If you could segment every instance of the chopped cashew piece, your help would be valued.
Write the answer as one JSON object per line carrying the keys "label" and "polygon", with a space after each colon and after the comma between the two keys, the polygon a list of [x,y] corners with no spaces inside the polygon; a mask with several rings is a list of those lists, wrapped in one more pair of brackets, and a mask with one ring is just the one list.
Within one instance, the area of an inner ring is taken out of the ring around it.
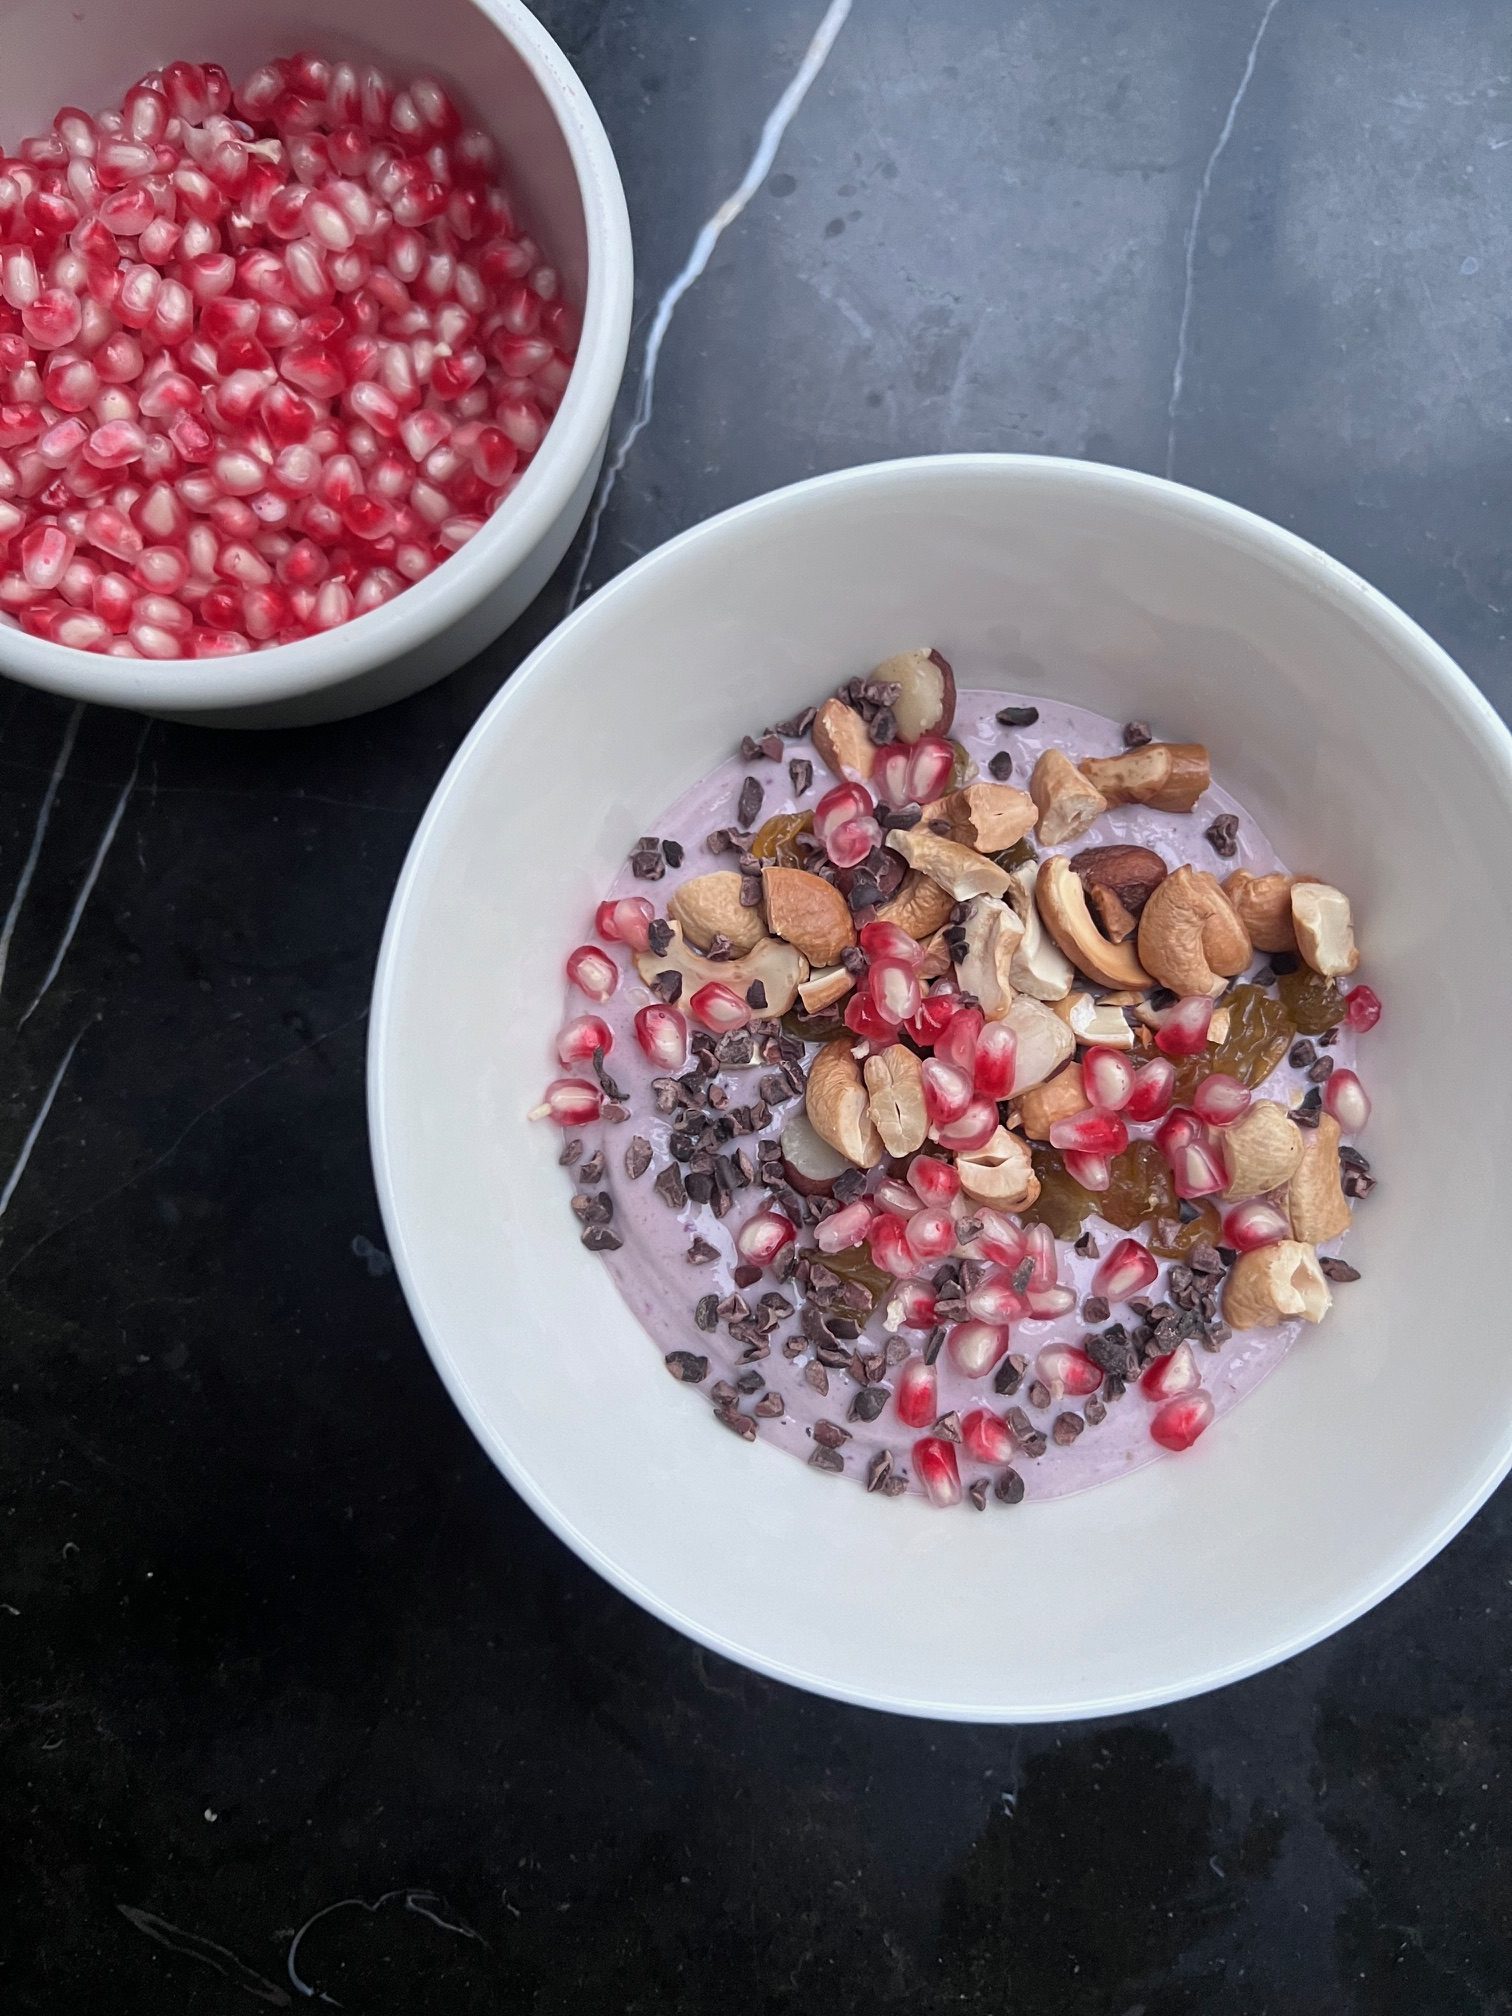
{"label": "chopped cashew piece", "polygon": [[855,943],[855,931],[846,900],[832,884],[806,870],[778,866],[764,869],[762,883],[769,926],[771,933],[796,947],[815,966],[835,964],[844,950]]}
{"label": "chopped cashew piece", "polygon": [[1284,1203],[1295,1239],[1314,1246],[1342,1235],[1352,1224],[1352,1210],[1342,1188],[1338,1150],[1341,1138],[1339,1123],[1325,1112],[1314,1128],[1303,1131],[1303,1155],[1287,1187]]}
{"label": "chopped cashew piece", "polygon": [[1075,1039],[1071,1031],[1049,1006],[1027,995],[1017,995],[1001,1021],[1016,1039],[1015,1066],[1012,1096],[1017,1096],[1052,1076],[1075,1050]]}
{"label": "chopped cashew piece", "polygon": [[1038,838],[1045,847],[1059,847],[1083,834],[1108,807],[1108,801],[1060,749],[1046,749],[1037,761],[1030,780],[1030,793],[1038,810]]}
{"label": "chopped cashew piece", "polygon": [[1349,900],[1338,888],[1317,881],[1294,882],[1290,894],[1292,917],[1298,948],[1307,965],[1324,977],[1340,977],[1353,973],[1360,962],[1355,942]]}
{"label": "chopped cashew piece", "polygon": [[959,843],[921,829],[889,831],[885,843],[912,866],[946,889],[956,901],[965,901],[982,894],[1001,897],[1009,886],[1007,872],[981,854]]}
{"label": "chopped cashew piece", "polygon": [[1007,899],[1024,928],[1011,964],[1010,979],[1013,989],[1047,1002],[1059,1001],[1069,992],[1075,981],[1075,969],[1043,926],[1035,898],[1037,863],[1027,862],[1011,872]]}
{"label": "chopped cashew piece", "polygon": [[1007,1014],[1013,995],[1011,976],[1013,962],[1023,934],[1023,926],[1015,912],[997,898],[982,896],[971,900],[965,924],[966,952],[956,963],[956,976],[962,990],[976,997],[986,1021],[997,1021]]}
{"label": "chopped cashew piece", "polygon": [[686,993],[711,982],[720,982],[743,995],[754,981],[761,981],[767,995],[763,1014],[776,1018],[790,1011],[801,983],[808,977],[808,962],[794,947],[772,937],[764,937],[741,958],[715,961],[702,958],[686,945],[681,924],[671,923],[672,940],[665,953],[645,952],[636,954],[635,964],[643,980],[652,985],[658,974],[671,970],[682,975]]}
{"label": "chopped cashew piece", "polygon": [[718,871],[689,879],[674,890],[666,905],[669,918],[681,926],[687,942],[704,949],[718,936],[725,937],[738,957],[748,952],[767,934],[760,906],[744,907],[739,899],[743,877],[734,871]]}
{"label": "chopped cashew piece", "polygon": [[812,725],[811,736],[817,753],[835,775],[849,781],[865,781],[871,776],[875,758],[875,749],[866,724],[858,712],[837,698],[831,698],[820,707]]}
{"label": "chopped cashew piece", "polygon": [[809,979],[798,988],[798,997],[805,1013],[813,1014],[842,1000],[854,987],[854,978],[842,964],[813,971]]}
{"label": "chopped cashew piece", "polygon": [[1202,745],[1151,743],[1122,752],[1113,758],[1085,758],[1079,767],[1112,806],[1136,803],[1171,812],[1190,812],[1210,783],[1209,751]]}
{"label": "chopped cashew piece", "polygon": [[890,1156],[910,1155],[924,1144],[928,1126],[920,1058],[913,1050],[895,1043],[867,1058],[862,1069],[869,1095],[869,1115]]}
{"label": "chopped cashew piece", "polygon": [[876,911],[878,921],[893,923],[920,942],[925,943],[948,922],[954,903],[952,896],[936,882],[916,869],[910,869],[893,897]]}
{"label": "chopped cashew piece", "polygon": [[1035,1140],[1048,1141],[1051,1126],[1058,1120],[1069,1117],[1086,1109],[1090,1103],[1086,1096],[1080,1063],[1073,1060],[1044,1082],[1023,1094],[1014,1104],[1017,1121],[1025,1135]]}
{"label": "chopped cashew piece", "polygon": [[985,853],[992,854],[1012,848],[1034,827],[1038,811],[1031,795],[1008,784],[982,781],[952,792],[931,809],[931,816],[945,819],[950,825],[952,838]]}
{"label": "chopped cashew piece", "polygon": [[1241,973],[1252,956],[1251,941],[1228,898],[1211,875],[1184,864],[1160,883],[1147,900],[1140,922],[1138,937],[1139,956],[1157,982],[1181,996],[1222,993],[1225,979]]}
{"label": "chopped cashew piece", "polygon": [[1274,873],[1258,877],[1237,869],[1225,879],[1222,886],[1246,930],[1255,949],[1264,952],[1296,952],[1297,942],[1292,920],[1291,893],[1294,877],[1284,873]]}
{"label": "chopped cashew piece", "polygon": [[1054,1004],[1054,1012],[1064,1020],[1080,1043],[1132,1051],[1136,1046],[1135,1032],[1120,1006],[1097,998],[1085,990],[1077,990]]}
{"label": "chopped cashew piece", "polygon": [[1226,1280],[1223,1303],[1224,1318],[1236,1330],[1272,1326],[1296,1316],[1316,1325],[1332,1306],[1332,1296],[1312,1245],[1286,1239],[1239,1255]]}
{"label": "chopped cashew piece", "polygon": [[1254,1101],[1235,1122],[1219,1131],[1220,1149],[1229,1180],[1224,1196],[1231,1201],[1250,1198],[1285,1186],[1294,1175],[1303,1155],[1303,1131],[1294,1124],[1281,1106],[1271,1101]]}
{"label": "chopped cashew piece", "polygon": [[1086,976],[1099,985],[1143,991],[1150,987],[1150,977],[1129,945],[1116,945],[1102,935],[1090,916],[1084,887],[1065,857],[1056,855],[1040,863],[1036,886],[1036,898],[1041,918],[1060,949]]}
{"label": "chopped cashew piece", "polygon": [[1001,1125],[991,1139],[980,1149],[956,1159],[962,1192],[972,1201],[1006,1213],[1027,1210],[1037,1199],[1041,1188],[1032,1166],[1030,1151],[1024,1141]]}
{"label": "chopped cashew piece", "polygon": [[840,1038],[824,1046],[813,1060],[807,1081],[805,1105],[807,1116],[816,1133],[831,1147],[861,1169],[871,1169],[883,1160],[885,1144],[870,1116],[868,1092],[849,1039]]}

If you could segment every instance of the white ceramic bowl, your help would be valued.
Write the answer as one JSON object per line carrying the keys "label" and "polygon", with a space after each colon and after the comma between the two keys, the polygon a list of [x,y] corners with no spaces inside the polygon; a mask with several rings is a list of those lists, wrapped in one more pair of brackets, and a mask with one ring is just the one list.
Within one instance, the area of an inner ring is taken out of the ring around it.
{"label": "white ceramic bowl", "polygon": [[508,183],[526,219],[562,272],[566,297],[583,306],[583,335],[569,385],[544,443],[516,490],[467,546],[392,602],[329,633],[230,660],[135,661],[88,655],[29,635],[0,617],[0,673],[65,696],[219,726],[284,726],[342,718],[389,703],[436,681],[476,654],[523,611],[559,564],[586,510],[596,481],[626,356],[632,295],[632,250],[623,192],[608,139],[588,96],[556,44],[519,0],[327,0],[314,21],[306,8],[264,0],[222,0],[209,14],[199,0],[78,0],[5,0],[0,9],[6,56],[0,67],[0,134],[9,145],[47,125],[60,105],[113,106],[141,71],[179,55],[220,62],[237,82],[261,61],[302,48],[384,66],[397,76],[429,71],[454,86],[471,116],[500,141]]}
{"label": "white ceramic bowl", "polygon": [[[1149,477],[1073,462],[983,455],[891,463],[820,478],[730,511],[655,552],[599,593],[540,647],[483,716],[436,793],[400,882],[377,974],[369,1101],[378,1181],[392,1250],[418,1325],[457,1404],[505,1475],[569,1545],[637,1601],[718,1651],[785,1680],[860,1703],[950,1718],[1033,1721],[1135,1709],[1212,1688],[1282,1659],[1360,1615],[1429,1559],[1481,1503],[1512,1462],[1512,1356],[1504,1340],[1507,1080],[1500,1067],[1512,940],[1512,745],[1500,722],[1447,657],[1383,597],[1315,549],[1235,507]],[[1189,1453],[1072,1499],[944,1517],[913,1498],[887,1503],[714,1430],[705,1408],[672,1381],[570,1219],[557,1131],[522,1119],[553,1067],[548,1043],[561,1018],[561,961],[636,835],[741,737],[921,637],[939,644],[964,682],[1059,696],[1210,744],[1219,771],[1291,860],[1334,876],[1350,891],[1386,1014],[1367,1042],[1375,1112],[1365,1145],[1382,1177],[1349,1246],[1364,1275],[1262,1388]]]}

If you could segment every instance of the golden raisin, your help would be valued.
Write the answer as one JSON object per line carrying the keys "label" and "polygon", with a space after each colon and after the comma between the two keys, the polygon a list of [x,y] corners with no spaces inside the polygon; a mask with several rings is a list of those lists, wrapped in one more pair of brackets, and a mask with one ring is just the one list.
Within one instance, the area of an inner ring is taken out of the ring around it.
{"label": "golden raisin", "polygon": [[1197,1245],[1204,1242],[1216,1246],[1221,1242],[1221,1223],[1218,1212],[1210,1200],[1203,1200],[1196,1218],[1185,1224],[1177,1217],[1158,1218],[1147,1242],[1152,1253],[1161,1258],[1174,1260],[1186,1258]]}
{"label": "golden raisin", "polygon": [[803,1255],[814,1264],[827,1268],[844,1281],[861,1286],[870,1295],[872,1309],[893,1284],[893,1277],[874,1265],[866,1247],[860,1246],[833,1254],[811,1251]]}
{"label": "golden raisin", "polygon": [[773,815],[764,822],[752,839],[750,851],[759,859],[772,860],[779,866],[794,868],[802,866],[802,859],[794,843],[798,834],[812,830],[813,812]]}
{"label": "golden raisin", "polygon": [[1058,1239],[1073,1240],[1079,1236],[1087,1217],[1099,1209],[1100,1200],[1074,1181],[1066,1170],[1060,1152],[1050,1146],[1036,1145],[1032,1149],[1032,1166],[1041,1186],[1039,1198],[1023,1215],[1028,1221],[1046,1224]]}
{"label": "golden raisin", "polygon": [[1198,1083],[1211,1073],[1227,1073],[1251,1089],[1259,1085],[1284,1058],[1297,1028],[1286,1007],[1257,986],[1245,985],[1234,989],[1222,1002],[1229,1014],[1229,1027],[1223,1043],[1209,1047],[1178,1065],[1175,1093],[1176,1103],[1189,1105]]}
{"label": "golden raisin", "polygon": [[1334,981],[1302,967],[1278,980],[1278,991],[1297,1031],[1308,1036],[1320,1034],[1338,1024],[1344,1017],[1344,1001]]}
{"label": "golden raisin", "polygon": [[1151,1218],[1177,1215],[1177,1201],[1168,1164],[1153,1141],[1136,1141],[1112,1160],[1112,1183],[1097,1203],[1101,1216],[1127,1232]]}

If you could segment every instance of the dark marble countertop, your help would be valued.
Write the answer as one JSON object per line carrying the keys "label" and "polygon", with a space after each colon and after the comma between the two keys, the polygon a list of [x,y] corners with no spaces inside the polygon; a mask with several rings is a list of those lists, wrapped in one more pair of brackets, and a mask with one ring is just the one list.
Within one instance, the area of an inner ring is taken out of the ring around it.
{"label": "dark marble countertop", "polygon": [[[11,2010],[214,2013],[322,1999],[361,2012],[1042,2011],[1061,2016],[1489,2016],[1512,2008],[1512,1860],[1504,1820],[1512,1742],[1512,1498],[1504,1491],[1429,1570],[1344,1635],[1260,1679],[1162,1714],[1024,1733],[911,1724],[808,1699],[706,1656],[600,1584],[525,1511],[474,1444],[428,1365],[384,1254],[363,1125],[365,1008],[388,897],[427,796],[486,699],[565,608],[582,544],[517,629],[448,684],[378,716],[303,734],[215,735],[0,693],[0,1485],[0,1997]],[[638,318],[616,436],[623,442],[659,303],[670,305],[650,421],[624,456],[585,566],[588,589],[710,511],[814,471],[916,450],[1014,447],[1164,470],[1277,518],[1362,571],[1429,628],[1505,711],[1512,504],[1512,43],[1494,0],[853,0],[550,0],[540,10],[581,70],[617,145],[639,246]],[[686,262],[784,109],[773,166],[698,271]]]}

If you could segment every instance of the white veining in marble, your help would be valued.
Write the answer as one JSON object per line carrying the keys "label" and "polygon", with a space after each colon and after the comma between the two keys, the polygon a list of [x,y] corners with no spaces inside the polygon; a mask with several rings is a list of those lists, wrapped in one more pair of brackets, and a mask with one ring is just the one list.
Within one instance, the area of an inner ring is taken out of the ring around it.
{"label": "white veining in marble", "polygon": [[1216,168],[1231,139],[1243,101],[1253,77],[1261,44],[1279,0],[1267,0],[1249,49],[1239,83],[1199,183],[1184,244],[1184,286],[1168,407],[1168,435],[1164,474],[1170,479],[1174,474],[1178,412],[1183,391],[1191,315],[1194,301],[1197,242],[1203,213]]}
{"label": "white veining in marble", "polygon": [[15,1163],[0,1193],[0,1219],[7,1212],[71,1061],[89,1024],[85,1024],[69,1045],[56,1071],[39,1108],[28,1130]]}
{"label": "white veining in marble", "polygon": [[589,518],[586,536],[566,602],[567,613],[574,609],[582,593],[607,504],[637,439],[652,418],[656,374],[663,342],[680,301],[703,274],[722,234],[742,213],[770,171],[782,139],[824,63],[851,10],[852,0],[831,0],[794,75],[764,123],[755,151],[739,183],[700,228],[688,257],[659,300],[646,343],[638,395],[632,419],[611,455]]}
{"label": "white veining in marble", "polygon": [[21,871],[12,900],[0,930],[0,987],[2,987],[11,943],[21,910],[38,862],[55,797],[71,755],[83,709],[79,702],[71,711],[65,728],[61,746],[41,802],[30,849]]}

